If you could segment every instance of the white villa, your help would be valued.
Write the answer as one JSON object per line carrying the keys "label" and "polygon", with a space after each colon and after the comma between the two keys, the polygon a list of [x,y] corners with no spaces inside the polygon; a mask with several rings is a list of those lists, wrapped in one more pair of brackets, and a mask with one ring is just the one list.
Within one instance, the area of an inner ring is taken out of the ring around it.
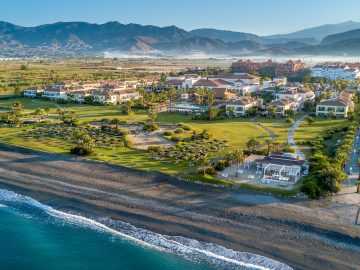
{"label": "white villa", "polygon": [[295,111],[298,109],[298,105],[297,102],[292,99],[288,98],[283,98],[285,99],[275,100],[273,101],[268,104],[268,106],[276,108],[275,109],[275,115],[278,116],[285,116],[285,111],[291,109]]}
{"label": "white villa", "polygon": [[244,164],[244,169],[250,169],[254,167],[257,175],[261,175],[261,180],[264,182],[283,182],[293,184],[297,183],[301,177],[301,174],[304,169],[305,160],[295,154],[289,153],[271,153],[269,156],[251,155],[245,159]]}
{"label": "white villa", "polygon": [[64,100],[66,101],[68,97],[67,95],[67,91],[66,89],[58,88],[46,88],[43,92],[42,98],[47,98],[51,100]]}
{"label": "white villa", "polygon": [[354,103],[351,99],[352,95],[346,92],[341,92],[333,98],[321,100],[317,105],[316,108],[316,116],[333,116],[339,118],[343,118],[347,117],[349,111],[352,111],[354,107]]}
{"label": "white villa", "polygon": [[29,88],[24,90],[23,95],[24,93],[24,97],[32,98],[36,98],[38,93],[43,93],[45,88],[43,87],[32,87],[34,88]]}
{"label": "white villa", "polygon": [[228,115],[230,114],[229,109],[232,108],[233,108],[233,112],[235,117],[240,117],[245,116],[247,111],[251,108],[255,107],[257,105],[257,101],[255,99],[247,98],[240,98],[240,99],[233,102],[230,102],[226,104],[226,114]]}

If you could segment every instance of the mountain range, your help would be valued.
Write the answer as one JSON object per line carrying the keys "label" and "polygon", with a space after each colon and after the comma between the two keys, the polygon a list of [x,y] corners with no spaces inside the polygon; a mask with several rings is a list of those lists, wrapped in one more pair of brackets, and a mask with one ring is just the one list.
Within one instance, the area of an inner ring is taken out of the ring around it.
{"label": "mountain range", "polygon": [[43,55],[52,56],[50,55],[77,54],[84,53],[88,54],[108,52],[120,52],[146,54],[165,54],[170,55],[179,54],[183,55],[188,52],[201,52],[209,54],[223,54],[235,56],[250,55],[360,55],[360,22],[349,21],[342,23],[325,25],[306,29],[292,33],[267,36],[261,36],[249,33],[206,28],[189,31],[174,26],[160,27],[150,25],[128,24],[122,24],[118,22],[110,22],[103,24],[94,24],[83,22],[61,22],[31,27],[24,27],[5,22],[0,22],[0,57]]}

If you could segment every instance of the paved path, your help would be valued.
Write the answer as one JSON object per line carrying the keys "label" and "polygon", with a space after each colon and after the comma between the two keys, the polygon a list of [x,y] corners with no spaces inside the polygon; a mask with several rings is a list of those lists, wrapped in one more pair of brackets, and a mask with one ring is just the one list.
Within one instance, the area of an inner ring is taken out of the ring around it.
{"label": "paved path", "polygon": [[358,131],[357,135],[356,135],[352,149],[352,153],[351,151],[349,158],[350,158],[349,164],[348,162],[345,167],[345,171],[348,175],[348,181],[344,182],[344,186],[354,186],[359,177],[359,173],[360,171],[358,165],[358,161],[360,157],[358,150],[359,150],[360,144],[360,131]]}
{"label": "paved path", "polygon": [[[249,120],[251,123],[260,127],[272,138],[270,139],[275,139],[276,137],[275,133],[272,130],[258,122],[256,122],[256,119],[260,116],[256,116],[254,117]],[[265,143],[263,143],[259,145],[255,148],[257,149],[262,147],[268,144]]]}
{"label": "paved path", "polygon": [[297,154],[302,156],[305,157],[301,151],[295,143],[294,135],[296,130],[304,119],[308,116],[306,115],[305,115],[300,118],[301,119],[296,120],[294,124],[291,128],[288,133],[288,137],[287,140],[289,145],[294,148]]}

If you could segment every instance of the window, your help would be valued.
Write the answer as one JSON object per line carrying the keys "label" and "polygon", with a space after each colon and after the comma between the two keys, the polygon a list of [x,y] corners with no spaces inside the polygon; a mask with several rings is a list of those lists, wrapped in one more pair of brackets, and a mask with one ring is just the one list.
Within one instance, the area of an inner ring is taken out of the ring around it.
{"label": "window", "polygon": [[337,107],[336,112],[345,112],[345,108],[343,107]]}
{"label": "window", "polygon": [[325,111],[325,107],[318,107],[318,111]]}

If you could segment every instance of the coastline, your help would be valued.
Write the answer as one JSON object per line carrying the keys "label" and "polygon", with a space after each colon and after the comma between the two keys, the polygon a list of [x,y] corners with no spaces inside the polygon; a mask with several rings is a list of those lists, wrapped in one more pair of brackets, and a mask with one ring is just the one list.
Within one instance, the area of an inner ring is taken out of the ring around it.
{"label": "coastline", "polygon": [[160,173],[147,173],[115,165],[91,161],[72,156],[51,154],[0,144],[0,188],[28,196],[61,211],[83,215],[90,218],[97,217],[107,217],[158,233],[170,235],[177,235],[221,245],[231,249],[262,255],[284,263],[295,269],[355,269],[360,263],[359,253],[360,247],[360,227],[351,223],[350,215],[340,216],[337,210],[341,205],[343,212],[357,212],[357,207],[335,204],[329,200],[314,201],[292,198],[278,198],[266,195],[261,195],[251,192],[219,188],[180,181]]}

